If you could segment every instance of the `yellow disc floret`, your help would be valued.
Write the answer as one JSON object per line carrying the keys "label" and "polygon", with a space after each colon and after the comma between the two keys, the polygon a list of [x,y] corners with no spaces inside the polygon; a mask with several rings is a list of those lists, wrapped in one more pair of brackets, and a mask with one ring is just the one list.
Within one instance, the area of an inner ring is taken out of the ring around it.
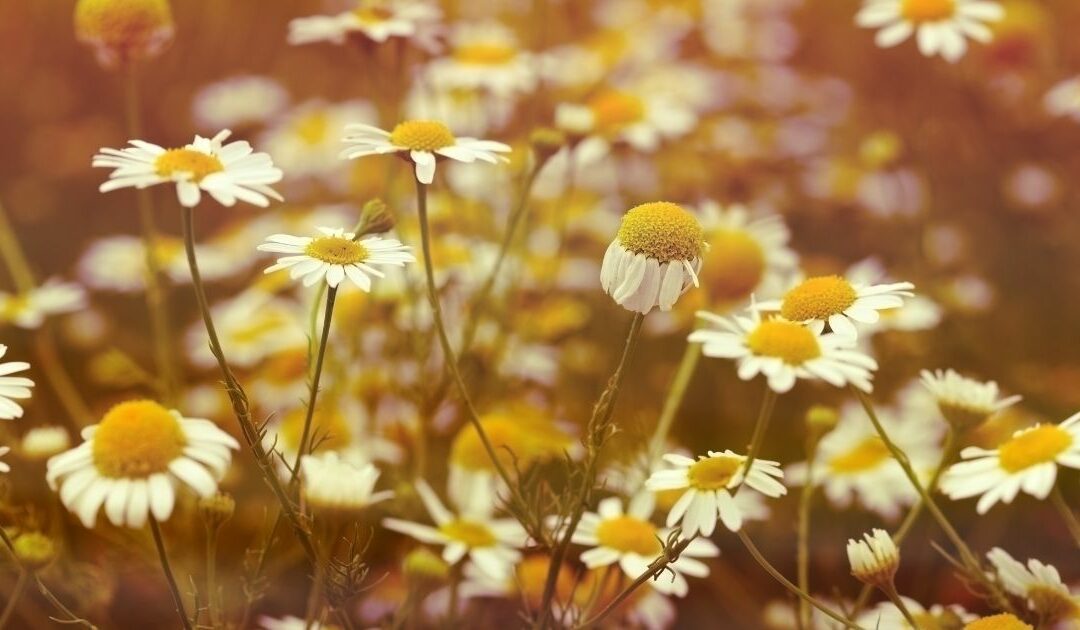
{"label": "yellow disc floret", "polygon": [[697,259],[701,254],[704,246],[703,231],[699,222],[693,215],[678,205],[670,202],[651,202],[634,207],[624,215],[618,234],[619,242],[626,250],[665,262]]}
{"label": "yellow disc floret", "polygon": [[741,468],[746,458],[740,456],[722,455],[699,460],[688,469],[688,478],[690,486],[696,489],[708,491],[727,488],[732,479]]}
{"label": "yellow disc floret", "polygon": [[971,622],[964,626],[964,630],[1033,630],[1032,626],[1022,621],[1014,615],[1007,613],[983,617]]}
{"label": "yellow disc floret", "polygon": [[788,291],[784,297],[780,314],[785,318],[793,321],[824,320],[833,315],[840,314],[856,301],[858,294],[852,285],[842,277],[833,275],[810,278]]}
{"label": "yellow disc floret", "polygon": [[166,472],[170,463],[182,454],[186,439],[176,415],[156,402],[145,400],[137,400],[118,404],[109,411],[97,427],[93,437],[93,461],[100,474],[106,477],[119,478],[145,478],[153,474]]}
{"label": "yellow disc floret", "polygon": [[491,530],[485,524],[459,519],[445,523],[439,527],[440,532],[455,541],[463,544],[471,548],[477,548],[493,546],[498,541]]}
{"label": "yellow disc floret", "polygon": [[606,90],[597,94],[587,101],[587,105],[593,116],[593,121],[597,130],[601,132],[614,132],[643,119],[645,111],[644,104],[640,98],[630,93],[616,90]]}
{"label": "yellow disc floret", "polygon": [[881,439],[875,435],[867,438],[846,452],[835,456],[828,463],[829,470],[837,474],[856,474],[876,468],[891,457],[890,453]]}
{"label": "yellow disc floret", "polygon": [[744,230],[721,229],[714,232],[709,239],[709,255],[705,258],[701,274],[702,279],[710,300],[717,305],[722,305],[745,301],[760,283],[764,275],[766,264],[765,254],[759,242]]}
{"label": "yellow disc floret", "polygon": [[353,14],[362,24],[369,25],[379,24],[388,20],[394,16],[393,10],[379,4],[365,3],[365,4],[353,10]]}
{"label": "yellow disc floret", "polygon": [[330,130],[330,123],[329,118],[326,112],[320,110],[307,113],[294,122],[292,127],[293,131],[300,140],[307,145],[312,146],[316,146],[327,140]]}
{"label": "yellow disc floret", "polygon": [[206,176],[224,170],[224,166],[216,156],[191,149],[182,148],[168,150],[156,158],[154,164],[155,170],[159,176],[170,178],[177,174],[190,177],[191,180],[197,183],[202,181]]}
{"label": "yellow disc floret", "polygon": [[82,42],[109,49],[111,55],[121,59],[137,58],[153,54],[172,36],[174,25],[168,0],[79,0],[75,7],[74,18],[76,37]]}
{"label": "yellow disc floret", "polygon": [[758,355],[779,358],[789,365],[800,365],[821,355],[820,345],[812,332],[804,326],[793,322],[778,320],[768,320],[760,323],[748,336],[747,345],[751,351]]}
{"label": "yellow disc floret", "polygon": [[304,253],[310,257],[332,265],[346,265],[360,263],[367,259],[371,253],[363,244],[343,237],[335,236],[316,237],[305,246]]}
{"label": "yellow disc floret", "polygon": [[1000,466],[1011,474],[1036,465],[1055,461],[1056,457],[1072,445],[1073,439],[1068,432],[1054,425],[1038,425],[1019,434],[1009,440],[999,448]]}
{"label": "yellow disc floret", "polygon": [[947,19],[953,16],[955,12],[955,0],[901,0],[901,15],[908,20],[915,22],[930,22]]}
{"label": "yellow disc floret", "polygon": [[607,547],[625,553],[634,553],[648,557],[657,556],[662,551],[662,546],[657,537],[657,530],[650,522],[633,517],[624,515],[602,521],[597,527],[596,536],[600,546]]}
{"label": "yellow disc floret", "polygon": [[452,58],[462,63],[475,65],[494,66],[501,65],[513,60],[517,55],[517,51],[514,47],[500,43],[489,42],[462,45],[454,49]]}
{"label": "yellow disc floret", "polygon": [[399,123],[392,131],[389,140],[393,145],[417,151],[432,151],[454,145],[457,139],[443,122],[427,120],[412,120]]}

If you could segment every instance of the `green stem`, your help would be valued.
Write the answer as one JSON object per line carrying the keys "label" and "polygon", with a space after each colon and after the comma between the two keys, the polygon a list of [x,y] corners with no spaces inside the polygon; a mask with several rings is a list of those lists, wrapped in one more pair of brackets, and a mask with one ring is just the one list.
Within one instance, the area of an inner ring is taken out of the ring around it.
{"label": "green stem", "polygon": [[5,607],[0,617],[0,630],[6,627],[25,591],[29,578],[29,572],[25,569],[20,569],[16,583]]}
{"label": "green stem", "polygon": [[183,598],[171,569],[158,522],[152,515],[149,519],[150,527],[162,568],[175,604],[177,612],[181,619],[182,624],[185,630],[192,630],[192,625],[185,610]]}
{"label": "green stem", "polygon": [[207,613],[212,627],[218,627],[218,615],[219,611],[218,592],[216,573],[216,555],[218,531],[218,527],[213,525],[207,525],[206,555]]}
{"label": "green stem", "polygon": [[314,368],[310,383],[308,402],[301,437],[293,464],[290,480],[290,486],[294,486],[299,478],[300,464],[303,456],[309,449],[310,434],[316,407],[317,397],[324,363],[325,353],[328,341],[333,311],[336,299],[337,287],[331,287],[327,292],[323,323],[319,344],[317,350]]}
{"label": "green stem", "polygon": [[1075,543],[1080,547],[1080,522],[1064,498],[1060,490],[1059,486],[1055,485],[1050,495],[1051,501],[1061,515]]}
{"label": "green stem", "polygon": [[650,468],[658,462],[676,416],[701,357],[701,347],[697,344],[687,344],[662,408],[655,432],[650,441],[648,449],[648,464]]}
{"label": "green stem", "polygon": [[910,626],[912,628],[918,630],[920,626],[906,606],[896,589],[894,585],[890,585],[881,589],[895,606],[896,606]]}
{"label": "green stem", "polygon": [[[810,593],[809,578],[809,544],[812,500],[815,490],[813,474],[817,448],[817,440],[815,439],[808,444],[807,455],[806,479],[802,487],[799,499],[797,533],[797,578],[799,588],[806,593]],[[811,628],[811,617],[810,604],[805,600],[800,599],[799,606],[799,620],[800,628],[805,629]]]}
{"label": "green stem", "polygon": [[[777,398],[776,393],[766,384],[765,393],[755,425],[749,446],[747,458],[743,468],[743,479],[747,478],[762,446]],[[738,487],[741,488],[743,484]]]}

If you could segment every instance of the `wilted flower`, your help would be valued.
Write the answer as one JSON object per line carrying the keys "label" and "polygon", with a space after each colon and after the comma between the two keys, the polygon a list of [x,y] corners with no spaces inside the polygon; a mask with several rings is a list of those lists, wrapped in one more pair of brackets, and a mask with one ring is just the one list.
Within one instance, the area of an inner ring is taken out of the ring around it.
{"label": "wilted flower", "polygon": [[969,428],[981,423],[1000,411],[1019,402],[1022,397],[1018,395],[1001,398],[997,383],[993,381],[981,382],[961,375],[952,369],[933,371],[923,370],[920,375],[922,384],[935,398],[943,416],[957,429]]}

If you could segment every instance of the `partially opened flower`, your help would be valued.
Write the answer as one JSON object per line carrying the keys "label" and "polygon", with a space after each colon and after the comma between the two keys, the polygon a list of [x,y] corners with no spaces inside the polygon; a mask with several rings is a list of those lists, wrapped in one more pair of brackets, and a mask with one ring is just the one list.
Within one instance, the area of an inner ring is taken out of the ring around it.
{"label": "partially opened flower", "polygon": [[719,519],[730,531],[739,531],[744,519],[743,511],[733,496],[743,483],[767,496],[778,497],[788,492],[779,479],[784,478],[778,462],[754,459],[749,475],[745,474],[746,457],[728,450],[723,452],[709,451],[708,456],[700,456],[696,459],[676,454],[667,454],[663,458],[675,468],[654,472],[644,485],[651,491],[685,490],[668,513],[666,525],[670,527],[681,521],[684,536],[691,536],[700,532],[703,536],[711,536]]}
{"label": "partially opened flower", "polygon": [[150,400],[136,400],[118,404],[107,412],[100,423],[83,429],[82,435],[85,441],[77,447],[48,460],[46,480],[51,488],[59,491],[61,502],[88,528],[94,527],[99,510],[104,506],[105,513],[112,525],[141,528],[150,516],[159,521],[169,520],[176,502],[178,486],[187,486],[202,498],[214,494],[231,461],[231,450],[240,448],[238,442],[210,420],[185,417]]}
{"label": "partially opened flower", "polygon": [[0,292],[0,323],[11,323],[21,328],[28,329],[39,328],[48,316],[73,312],[82,308],[86,303],[86,294],[84,289],[76,284],[63,282],[54,278],[47,281],[41,286],[24,293],[14,294]]}
{"label": "partially opened flower", "polygon": [[920,52],[927,57],[938,55],[950,62],[955,62],[963,56],[967,48],[966,37],[985,44],[993,38],[992,30],[984,23],[1001,20],[1005,12],[1001,5],[991,0],[864,0],[863,6],[856,17],[856,23],[863,28],[879,28],[875,40],[879,47],[886,48],[898,45],[915,34]]}
{"label": "partially opened flower", "polygon": [[1019,402],[1022,397],[1018,395],[1001,398],[997,383],[993,381],[981,382],[961,375],[952,369],[931,371],[923,370],[920,375],[922,384],[934,397],[943,416],[958,429],[968,428],[979,424],[998,412]]}
{"label": "partially opened flower", "polygon": [[821,334],[810,327],[780,318],[762,319],[758,310],[751,308],[748,316],[723,317],[702,311],[697,314],[703,319],[719,328],[700,328],[687,337],[691,343],[701,343],[703,353],[710,357],[732,359],[737,362],[739,378],[749,380],[760,374],[765,375],[770,388],[779,393],[788,392],[798,379],[823,380],[839,388],[851,384],[866,392],[872,391],[872,372],[877,369],[877,363],[871,358],[852,348],[854,340],[834,334]]}
{"label": "partially opened flower", "polygon": [[624,215],[618,234],[606,250],[601,269],[601,286],[618,304],[631,311],[647,315],[655,306],[664,311],[671,310],[679,297],[692,285],[696,286],[706,246],[701,225],[693,215],[678,205],[670,202],[653,202],[635,206]]}
{"label": "partially opened flower", "polygon": [[899,551],[895,543],[887,532],[881,529],[873,529],[872,533],[863,535],[863,540],[849,539],[847,545],[847,553],[852,574],[862,582],[884,589],[890,588],[899,565]]}
{"label": "partially opened flower", "polygon": [[1058,465],[1080,470],[1080,411],[1057,425],[1039,424],[1016,432],[1009,440],[992,450],[969,446],[961,452],[962,462],[953,465],[944,474],[941,483],[941,490],[952,499],[961,499],[981,495],[976,507],[978,514],[984,514],[999,501],[1010,503],[1021,490],[1039,499],[1045,499],[1053,488],[1057,477]]}
{"label": "partially opened flower", "polygon": [[441,10],[433,4],[416,0],[358,0],[352,10],[333,15],[319,15],[292,19],[289,24],[288,44],[299,45],[324,41],[336,44],[344,44],[349,36],[358,36],[379,44],[384,43],[393,38],[416,41],[419,46],[431,52],[438,51],[436,36]]}
{"label": "partially opened flower", "polygon": [[282,171],[274,166],[269,154],[254,151],[247,141],[239,141],[223,144],[232,132],[224,129],[211,139],[197,135],[192,143],[182,147],[168,149],[140,140],[129,140],[132,146],[121,149],[103,148],[93,157],[92,166],[114,169],[106,182],[98,188],[102,192],[131,187],[140,189],[163,183],[175,183],[179,202],[186,207],[195,207],[200,201],[203,190],[224,206],[233,206],[238,200],[262,207],[269,205],[269,199],[283,200],[269,185],[282,180]]}
{"label": "partially opened flower", "polygon": [[[9,420],[22,417],[24,412],[22,406],[13,399],[28,399],[31,395],[31,388],[35,385],[31,379],[21,376],[11,376],[14,374],[30,368],[29,363],[21,361],[0,363],[0,420]],[[7,345],[0,344],[0,359],[7,353]]]}
{"label": "partially opened flower", "polygon": [[380,475],[380,471],[372,464],[357,465],[341,459],[337,452],[330,451],[314,455],[305,455],[301,461],[301,468],[303,484],[303,496],[306,504],[313,509],[324,514],[331,513],[345,516],[354,515],[370,505],[389,499],[394,495],[392,491],[375,492],[374,487]]}
{"label": "partially opened flower", "polygon": [[347,135],[342,140],[349,146],[341,152],[341,158],[352,159],[374,155],[401,153],[415,164],[415,175],[422,184],[432,184],[438,158],[447,158],[470,164],[478,160],[494,164],[509,161],[503,154],[512,151],[509,146],[500,142],[464,137],[456,137],[444,123],[432,120],[409,120],[399,123],[391,132],[369,125],[356,123],[346,126]]}
{"label": "partially opened flower", "polygon": [[336,288],[343,280],[347,279],[364,291],[371,291],[371,277],[383,278],[385,274],[376,267],[387,266],[404,267],[406,263],[415,262],[415,257],[409,251],[410,247],[402,245],[400,241],[372,235],[358,240],[356,235],[341,228],[319,227],[320,236],[306,237],[278,234],[267,237],[266,242],[258,246],[259,251],[291,254],[280,258],[265,273],[288,269],[293,279],[301,278],[306,287],[324,280],[331,288]]}
{"label": "partially opened flower", "polygon": [[1051,627],[1054,622],[1069,618],[1080,619],[1080,595],[1073,594],[1067,585],[1063,582],[1057,569],[1053,566],[1032,558],[1028,560],[1027,566],[1016,560],[1002,548],[994,547],[986,556],[994,567],[999,583],[1011,594],[1026,600],[1029,609],[1034,611]]}

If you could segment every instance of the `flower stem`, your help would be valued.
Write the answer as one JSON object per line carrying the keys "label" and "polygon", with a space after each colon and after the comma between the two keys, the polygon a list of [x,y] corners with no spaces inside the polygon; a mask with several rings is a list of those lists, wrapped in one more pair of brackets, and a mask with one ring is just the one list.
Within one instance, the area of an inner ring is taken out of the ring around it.
{"label": "flower stem", "polygon": [[701,347],[697,344],[688,343],[678,367],[673,381],[669,389],[654,433],[650,441],[648,449],[648,466],[653,466],[660,458],[675,418],[683,400],[701,357]]}
{"label": "flower stem", "polygon": [[20,569],[14,588],[9,596],[8,601],[0,617],[0,630],[6,627],[8,622],[16,609],[21,598],[25,591],[29,577],[29,572],[25,569]]}
{"label": "flower stem", "polygon": [[917,630],[920,626],[906,606],[893,584],[889,584],[888,586],[881,589],[892,603],[896,606],[910,626],[910,627]]}
{"label": "flower stem", "polygon": [[[745,464],[743,468],[743,479],[748,477],[752,466],[760,451],[770,421],[777,397],[776,393],[766,384],[765,393],[752,435]],[[741,488],[743,484],[738,487]]]}
{"label": "flower stem", "polygon": [[[62,623],[71,624],[80,624],[92,630],[97,630],[96,626],[88,621],[77,616],[68,608],[50,591],[37,574],[30,571],[24,567],[20,567],[21,570],[32,575],[38,587],[40,593],[59,611],[65,615],[65,619],[57,620]],[[21,564],[15,551],[13,542],[5,529],[0,526],[0,538],[12,559],[17,564]]]}
{"label": "flower stem", "polygon": [[207,525],[206,530],[206,570],[207,606],[207,613],[211,626],[215,628],[219,626],[217,617],[219,613],[218,590],[216,572],[216,552],[219,527],[215,525]]}
{"label": "flower stem", "polygon": [[316,407],[317,398],[329,335],[337,291],[337,287],[330,287],[327,292],[323,323],[319,344],[317,349],[314,367],[310,382],[308,402],[301,437],[293,465],[290,480],[290,486],[294,486],[298,480],[301,460],[305,453],[310,450],[309,445],[310,433]]}
{"label": "flower stem", "polygon": [[1080,522],[1064,498],[1060,490],[1059,486],[1055,485],[1050,495],[1051,501],[1060,513],[1070,533],[1078,547],[1080,547]]}
{"label": "flower stem", "polygon": [[170,565],[158,522],[155,517],[150,516],[149,521],[150,527],[160,560],[163,572],[168,583],[176,608],[177,612],[181,619],[182,624],[185,630],[192,630],[192,624],[186,613],[182,595],[177,584]]}
{"label": "flower stem", "polygon": [[[805,592],[810,593],[809,578],[809,544],[812,500],[815,489],[815,482],[813,474],[817,451],[818,439],[809,439],[807,446],[807,455],[806,478],[799,497],[797,532],[797,578],[799,588]],[[811,629],[811,616],[810,605],[808,601],[800,599],[798,616],[800,629]]]}

